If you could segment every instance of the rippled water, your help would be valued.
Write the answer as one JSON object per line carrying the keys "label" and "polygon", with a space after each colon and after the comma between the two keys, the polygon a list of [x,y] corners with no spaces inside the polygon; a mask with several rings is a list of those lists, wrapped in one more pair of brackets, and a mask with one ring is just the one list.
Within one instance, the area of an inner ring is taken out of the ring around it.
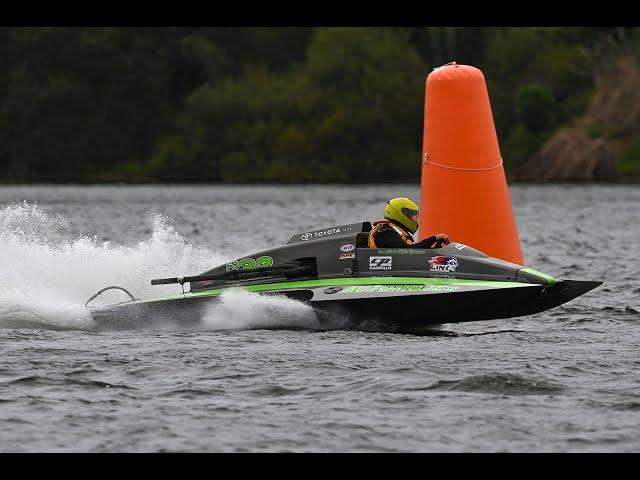
{"label": "rippled water", "polygon": [[96,332],[82,304],[94,292],[105,285],[120,284],[142,297],[176,291],[175,286],[150,287],[149,278],[194,273],[240,255],[285,242],[293,233],[319,227],[377,218],[387,198],[402,195],[418,196],[417,185],[376,186],[288,186],[0,187],[0,451],[636,451],[640,450],[640,283],[639,238],[640,187],[633,186],[511,186],[511,193],[526,264],[561,278],[604,280],[605,285],[561,307],[530,317],[442,326],[439,335],[419,336],[346,330],[318,331],[308,308],[291,300],[229,294],[200,330],[173,329]]}

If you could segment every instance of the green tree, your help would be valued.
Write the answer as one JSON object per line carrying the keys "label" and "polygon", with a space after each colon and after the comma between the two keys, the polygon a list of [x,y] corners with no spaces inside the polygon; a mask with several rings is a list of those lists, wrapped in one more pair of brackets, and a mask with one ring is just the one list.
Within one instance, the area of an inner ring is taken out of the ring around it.
{"label": "green tree", "polygon": [[518,118],[525,128],[533,132],[542,132],[551,128],[553,123],[553,113],[552,108],[554,100],[552,91],[548,87],[536,85],[522,87],[517,95],[516,108]]}
{"label": "green tree", "polygon": [[[425,76],[435,67],[451,61],[475,65],[485,72],[497,130],[507,165],[515,167],[527,161],[556,130],[583,112],[595,89],[594,77],[607,74],[609,66],[621,56],[640,52],[640,29],[632,27],[524,27],[264,28],[221,28],[175,27],[163,28],[0,28],[0,181],[86,181],[151,179],[169,181],[360,181],[417,180],[419,175]],[[635,165],[634,142],[621,162],[624,171],[632,171]],[[635,130],[617,140],[628,143],[636,136]]]}
{"label": "green tree", "polygon": [[332,28],[317,30],[308,51],[301,90],[309,95],[302,100],[303,111],[313,112],[306,123],[313,126],[310,139],[317,151],[312,160],[350,179],[361,181],[383,181],[390,178],[415,179],[419,177],[424,87],[426,68],[410,42],[408,34],[390,29]]}
{"label": "green tree", "polygon": [[249,69],[239,81],[229,79],[216,85],[208,84],[200,87],[187,98],[184,111],[176,123],[176,133],[162,143],[149,166],[149,172],[162,179],[177,175],[183,179],[203,179],[235,181],[366,181],[418,177],[424,67],[419,57],[408,41],[407,33],[389,29],[330,28],[315,30],[304,62],[294,66],[289,72],[271,74],[262,69]]}
{"label": "green tree", "polygon": [[[568,122],[584,111],[594,83],[593,68],[593,59],[585,45],[585,37],[593,36],[594,32],[584,28],[546,27],[542,28],[499,28],[489,30],[484,61],[480,65],[486,76],[493,109],[498,136],[505,147],[505,161],[513,165],[522,163],[542,145],[551,127]],[[518,152],[513,162],[508,157],[509,152]]]}
{"label": "green tree", "polygon": [[75,180],[94,176],[121,162],[136,162],[145,157],[152,149],[158,130],[166,127],[167,115],[163,62],[156,60],[164,54],[163,43],[168,39],[152,31],[133,31],[129,29],[88,29],[43,28],[14,30],[9,33],[9,58],[10,70],[6,97],[0,109],[0,131],[9,156],[8,175],[16,180]]}

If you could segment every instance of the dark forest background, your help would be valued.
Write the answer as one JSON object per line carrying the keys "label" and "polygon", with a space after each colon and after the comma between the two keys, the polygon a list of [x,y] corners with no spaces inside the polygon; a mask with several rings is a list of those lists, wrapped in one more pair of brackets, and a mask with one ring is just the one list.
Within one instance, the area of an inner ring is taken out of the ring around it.
{"label": "dark forest background", "polygon": [[634,28],[547,27],[543,28],[462,28],[454,27],[386,28],[7,28],[0,30],[0,182],[111,182],[115,181],[208,182],[350,182],[415,181],[419,180],[425,79],[433,68],[452,61],[476,66],[485,73],[505,165],[510,179],[542,181],[634,179],[640,172],[640,33]]}

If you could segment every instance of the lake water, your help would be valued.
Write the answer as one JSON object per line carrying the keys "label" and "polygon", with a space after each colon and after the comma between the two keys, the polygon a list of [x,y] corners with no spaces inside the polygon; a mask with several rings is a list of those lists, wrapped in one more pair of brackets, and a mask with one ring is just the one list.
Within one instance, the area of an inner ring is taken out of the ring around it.
{"label": "lake water", "polygon": [[[422,336],[347,330],[317,330],[308,307],[293,301],[252,295],[228,296],[200,329],[97,331],[83,305],[87,298],[106,285],[123,285],[139,297],[178,292],[177,286],[150,287],[150,278],[198,273],[233,258],[288,241],[292,234],[314,228],[377,219],[387,200],[395,196],[419,197],[418,185],[315,186],[17,186],[0,188],[0,452],[47,451],[381,452],[466,451],[640,451],[640,225],[640,187],[593,185],[513,185],[510,190],[526,264],[559,278],[602,280],[606,284],[563,306],[529,317],[441,326],[446,335]],[[114,293],[103,302],[122,300]]]}

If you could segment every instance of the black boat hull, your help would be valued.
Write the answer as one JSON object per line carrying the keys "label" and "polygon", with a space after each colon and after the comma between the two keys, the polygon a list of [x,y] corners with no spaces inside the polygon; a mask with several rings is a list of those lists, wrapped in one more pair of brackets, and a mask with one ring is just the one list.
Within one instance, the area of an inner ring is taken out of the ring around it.
{"label": "black boat hull", "polygon": [[368,319],[375,320],[388,327],[402,330],[442,324],[480,321],[525,316],[541,312],[563,304],[599,286],[603,282],[587,281],[563,280],[551,286],[533,285],[523,288],[504,289],[474,291],[435,295],[420,295],[396,297],[391,301],[387,298],[375,298],[344,300],[339,300],[326,305],[314,306],[327,315],[347,315],[355,319]]}
{"label": "black boat hull", "polygon": [[[331,326],[337,318],[348,318],[355,325],[361,321],[374,321],[386,329],[402,332],[440,324],[468,322],[516,317],[534,314],[550,309],[567,302],[599,286],[602,282],[590,281],[562,280],[550,286],[532,284],[517,288],[501,288],[449,293],[421,293],[402,295],[391,293],[372,296],[330,297],[326,294],[329,289],[304,289],[261,292],[260,295],[278,295],[306,303],[312,306],[321,325]],[[202,296],[178,298],[152,302],[129,302],[102,309],[93,309],[91,314],[99,329],[143,328],[165,326],[193,326],[199,324],[209,308],[220,302],[220,296]]]}

